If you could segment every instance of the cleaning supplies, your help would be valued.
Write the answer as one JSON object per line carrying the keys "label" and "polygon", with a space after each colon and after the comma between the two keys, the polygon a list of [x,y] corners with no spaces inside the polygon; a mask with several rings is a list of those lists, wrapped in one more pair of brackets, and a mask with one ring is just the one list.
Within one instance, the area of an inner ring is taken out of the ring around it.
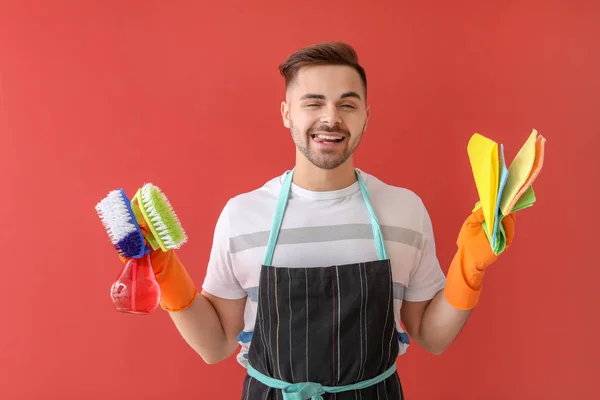
{"label": "cleaning supplies", "polygon": [[148,314],[155,310],[160,303],[161,295],[161,289],[157,281],[153,270],[151,258],[149,254],[145,254],[141,257],[128,259],[122,271],[111,287],[110,292],[110,296],[117,311],[134,314]]}
{"label": "cleaning supplies", "polygon": [[95,207],[97,213],[115,249],[122,256],[126,258],[140,258],[144,253],[144,239],[137,221],[134,216],[128,199],[123,189],[110,191]]}
{"label": "cleaning supplies", "polygon": [[[118,251],[119,257],[126,265],[111,289],[111,297],[118,311],[141,314],[151,313],[159,305],[167,311],[180,311],[190,306],[199,291],[174,251],[187,242],[187,236],[166,195],[156,186],[146,182],[136,193],[130,202],[123,190],[111,192],[107,198],[98,204],[97,209],[107,209],[110,215],[103,219],[110,222],[109,237],[117,236],[111,231],[124,232],[136,239],[137,247],[133,247],[136,251]],[[119,233],[119,238],[125,234]]]}
{"label": "cleaning supplies", "polygon": [[470,139],[467,150],[479,199],[470,215],[463,224],[459,233],[457,243],[458,248],[449,267],[444,292],[445,297],[449,304],[460,310],[469,310],[477,306],[482,288],[482,281],[488,266],[494,263],[499,255],[511,244],[514,236],[516,212],[532,206],[536,199],[532,185],[542,168],[544,157],[545,138],[534,130],[507,170],[505,161],[504,147],[480,134],[474,134]]}
{"label": "cleaning supplies", "polygon": [[[522,182],[520,186],[517,184],[518,189],[514,195],[508,195],[503,197],[501,206],[503,215],[507,215],[514,211],[515,206],[521,199],[525,192],[531,188],[533,183],[538,176],[543,166],[544,160],[546,138],[540,135],[536,137],[533,133],[530,138],[532,140],[535,136],[535,142],[533,145],[529,139],[519,152],[510,167],[513,168],[518,169],[518,161],[524,161],[522,162],[531,168],[523,168],[525,173],[528,171],[526,179]],[[525,157],[521,155],[522,152],[527,152]],[[533,162],[530,161],[533,153]]]}
{"label": "cleaning supplies", "polygon": [[174,312],[183,310],[190,306],[198,293],[197,288],[175,252],[179,248],[187,242],[187,236],[166,195],[156,186],[150,183],[145,183],[136,193],[132,201],[132,207],[147,241],[152,248],[151,255],[155,274],[161,288],[161,296],[160,305],[164,310]]}
{"label": "cleaning supplies", "polygon": [[122,189],[112,191],[96,205],[96,211],[101,220],[110,239],[120,258],[126,260],[125,268],[121,272],[111,287],[110,294],[113,304],[118,311],[136,314],[148,314],[158,307],[160,298],[160,288],[155,278],[150,257],[150,251],[145,242],[141,228],[132,210],[130,201]]}
{"label": "cleaning supplies", "polygon": [[486,222],[493,227],[496,216],[495,211],[497,202],[499,174],[498,161],[498,145],[492,141],[479,134],[474,134],[470,140],[467,147],[468,154],[471,165],[477,191],[479,195],[481,208]]}
{"label": "cleaning supplies", "polygon": [[499,235],[498,229],[503,229],[502,224],[500,224],[501,216],[499,213],[500,204],[500,200],[503,196],[506,183],[509,175],[509,171],[506,165],[505,157],[504,152],[504,147],[502,143],[499,148],[500,148],[499,165],[499,181],[498,192],[496,198],[496,204],[494,210],[494,215],[495,217],[493,225],[493,230],[491,233],[491,244],[494,249],[498,244],[498,239],[500,239],[504,236]]}
{"label": "cleaning supplies", "polygon": [[[495,142],[477,133],[471,137],[468,147],[468,154],[479,197],[479,201],[475,205],[474,211],[481,207],[484,215],[483,226],[493,251],[497,256],[506,249],[506,239],[504,229],[500,222],[505,216],[533,205],[536,200],[533,185],[543,166],[546,139],[533,129],[527,140],[521,148],[507,171],[504,156],[504,146],[500,145],[500,157],[496,153],[498,146]],[[498,156],[499,161],[495,162]]]}
{"label": "cleaning supplies", "polygon": [[146,183],[137,191],[132,201],[134,211],[139,221],[144,220],[150,231],[145,236],[153,250],[161,249],[163,251],[174,249],[179,249],[187,240],[187,236],[171,204],[165,194],[156,186],[150,183]]}

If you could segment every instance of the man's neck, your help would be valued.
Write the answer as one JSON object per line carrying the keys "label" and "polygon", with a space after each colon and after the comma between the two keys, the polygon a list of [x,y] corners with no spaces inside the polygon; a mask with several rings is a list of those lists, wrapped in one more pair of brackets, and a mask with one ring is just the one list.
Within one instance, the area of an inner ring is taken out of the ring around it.
{"label": "man's neck", "polygon": [[356,182],[356,176],[354,167],[351,159],[349,159],[343,164],[333,170],[322,169],[315,166],[306,159],[302,160],[297,159],[296,166],[294,171],[293,182],[296,185],[306,190],[319,192],[340,190],[350,186]]}

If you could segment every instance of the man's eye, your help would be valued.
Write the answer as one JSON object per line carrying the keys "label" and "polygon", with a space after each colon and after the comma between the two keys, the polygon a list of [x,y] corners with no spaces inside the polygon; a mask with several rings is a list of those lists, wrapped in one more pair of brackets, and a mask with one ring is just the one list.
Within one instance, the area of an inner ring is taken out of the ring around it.
{"label": "man's eye", "polygon": [[350,108],[354,108],[355,107],[351,104],[343,104],[342,107]]}

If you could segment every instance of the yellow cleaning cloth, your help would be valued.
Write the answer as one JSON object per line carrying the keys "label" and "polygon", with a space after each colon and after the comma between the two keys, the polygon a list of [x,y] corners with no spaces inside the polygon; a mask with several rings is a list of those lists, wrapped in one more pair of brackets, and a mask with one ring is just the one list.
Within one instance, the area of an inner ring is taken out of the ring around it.
{"label": "yellow cleaning cloth", "polygon": [[517,195],[527,180],[532,170],[536,155],[536,147],[537,131],[534,129],[509,166],[509,175],[500,202],[500,210],[503,215],[508,215],[510,210],[510,206],[517,197]]}
{"label": "yellow cleaning cloth", "polygon": [[467,149],[470,162],[479,198],[480,204],[482,208],[484,219],[488,228],[486,234],[491,235],[489,228],[494,227],[495,215],[494,211],[496,207],[498,188],[499,171],[498,160],[498,145],[493,141],[479,134],[474,134],[469,141]]}

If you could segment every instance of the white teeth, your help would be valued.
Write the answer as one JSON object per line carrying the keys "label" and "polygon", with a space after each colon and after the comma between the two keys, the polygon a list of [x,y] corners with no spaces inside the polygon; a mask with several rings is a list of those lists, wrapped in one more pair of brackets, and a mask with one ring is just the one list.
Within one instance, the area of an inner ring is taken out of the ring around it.
{"label": "white teeth", "polygon": [[315,137],[327,140],[333,140],[342,139],[341,137],[335,136],[323,135],[319,134],[315,136]]}

